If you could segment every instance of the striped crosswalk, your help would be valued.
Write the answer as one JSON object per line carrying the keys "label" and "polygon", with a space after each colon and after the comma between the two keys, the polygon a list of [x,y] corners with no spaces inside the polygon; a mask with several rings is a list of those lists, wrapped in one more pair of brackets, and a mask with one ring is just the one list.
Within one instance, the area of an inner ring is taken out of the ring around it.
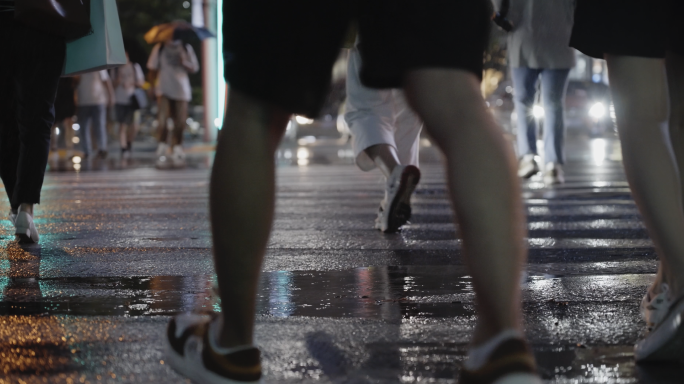
{"label": "striped crosswalk", "polygon": [[[378,172],[364,173],[349,165],[279,167],[277,211],[257,298],[257,342],[263,350],[267,383],[339,383],[454,382],[475,322],[473,283],[462,261],[441,165],[431,162],[422,167],[423,177],[413,200],[414,218],[400,234],[384,235],[371,228],[385,183]],[[161,341],[168,316],[184,310],[219,308],[211,289],[214,283],[207,201],[208,169],[159,172],[151,168],[115,172],[53,173],[48,176],[36,221],[43,235],[41,246],[23,249],[12,243],[9,221],[0,226],[0,383],[85,382],[181,383],[186,381],[163,364]],[[523,289],[526,328],[546,381],[566,383],[637,382],[637,374],[629,353],[644,327],[638,315],[638,302],[655,271],[657,258],[628,190],[619,161],[606,159],[599,163],[575,158],[567,167],[567,183],[550,189],[536,179],[525,184],[523,195],[528,215],[530,257]]]}

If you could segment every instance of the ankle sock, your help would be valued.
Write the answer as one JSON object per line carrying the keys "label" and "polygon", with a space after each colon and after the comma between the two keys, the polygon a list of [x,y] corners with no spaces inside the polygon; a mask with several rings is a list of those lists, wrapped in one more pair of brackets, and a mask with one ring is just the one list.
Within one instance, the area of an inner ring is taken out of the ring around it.
{"label": "ankle sock", "polygon": [[210,347],[217,353],[221,355],[225,355],[253,348],[255,347],[251,345],[245,345],[227,348],[218,346],[218,342],[220,331],[220,324],[222,321],[222,316],[218,316],[216,319],[209,324],[208,336]]}
{"label": "ankle sock", "polygon": [[506,340],[515,338],[522,339],[523,337],[522,333],[514,329],[507,329],[494,336],[484,343],[476,347],[472,348],[468,351],[468,355],[464,365],[467,370],[475,370],[479,369],[486,364],[490,356],[499,345]]}

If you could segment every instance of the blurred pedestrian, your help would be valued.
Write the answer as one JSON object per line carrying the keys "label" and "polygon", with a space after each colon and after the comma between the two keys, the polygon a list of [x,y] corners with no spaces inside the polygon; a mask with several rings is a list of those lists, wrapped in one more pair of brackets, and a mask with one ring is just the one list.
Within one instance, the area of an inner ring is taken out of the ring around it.
{"label": "blurred pedestrian", "polygon": [[53,126],[51,140],[52,150],[56,152],[58,149],[58,143],[60,135],[64,137],[67,158],[70,159],[74,156],[74,140],[73,119],[76,113],[76,105],[75,96],[76,82],[73,77],[64,77],[59,79],[59,83],[54,105],[55,111],[55,122]]}
{"label": "blurred pedestrian", "polygon": [[252,344],[258,279],[273,219],[275,192],[275,152],[292,114],[316,116],[330,84],[331,69],[350,19],[359,17],[360,49],[364,64],[360,77],[366,86],[381,88],[404,88],[408,100],[445,156],[449,181],[449,196],[455,209],[464,251],[477,295],[478,319],[465,367],[461,371],[460,384],[481,383],[485,384],[542,383],[535,372],[534,358],[522,334],[520,299],[520,271],[527,253],[524,246],[525,226],[519,181],[515,173],[515,157],[486,107],[480,91],[484,51],[490,26],[488,0],[412,1],[377,0],[359,3],[359,10],[342,2],[225,0],[223,4],[225,74],[231,87],[226,115],[218,143],[210,183],[210,205],[215,264],[223,312],[213,317],[187,314],[171,319],[166,336],[166,352],[171,366],[198,382],[258,382],[261,376],[260,351]]}
{"label": "blurred pedestrian", "polygon": [[551,184],[563,183],[564,145],[565,128],[564,121],[564,103],[569,73],[575,62],[574,50],[568,46],[573,24],[574,0],[494,0],[498,3],[511,2],[507,17],[512,25],[512,30],[509,34],[507,47],[509,64],[511,68],[514,91],[514,102],[517,119],[517,152],[519,159],[519,177],[528,178],[539,172],[540,168],[535,158],[538,154],[537,141],[537,121],[533,113],[536,97],[538,84],[541,78],[541,95],[543,111],[543,160],[545,164],[543,170],[544,183]]}
{"label": "blurred pedestrian", "polygon": [[377,166],[386,178],[385,196],[380,205],[374,227],[385,233],[394,233],[411,218],[410,198],[420,179],[419,162],[419,142],[422,123],[407,103],[401,89],[374,89],[364,86],[360,79],[361,55],[356,47],[350,49],[346,84],[347,94],[345,118],[352,134],[352,143],[357,166],[364,171],[370,171]]}
{"label": "blurred pedestrian", "polygon": [[126,52],[127,62],[125,65],[113,69],[113,74],[112,78],[115,91],[115,118],[119,125],[119,140],[122,158],[127,158],[131,156],[132,143],[138,128],[134,118],[135,113],[137,108],[132,99],[135,93],[136,87],[142,87],[145,81],[143,72],[141,66],[137,63],[130,62],[128,52]]}
{"label": "blurred pedestrian", "polygon": [[106,129],[107,107],[114,105],[115,99],[113,85],[106,69],[83,74],[78,77],[77,96],[77,122],[79,123],[81,136],[81,142],[85,158],[89,157],[92,149],[91,134],[91,126],[95,133],[98,148],[97,155],[100,158],[106,158],[108,153],[107,148],[107,133]]}
{"label": "blurred pedestrian", "polygon": [[2,55],[0,62],[0,174],[12,208],[8,216],[15,226],[15,234],[20,241],[35,242],[39,241],[39,235],[33,222],[34,204],[40,203],[41,191],[49,154],[51,129],[55,119],[54,102],[65,57],[65,39],[27,27],[14,19],[14,1],[2,1],[0,5],[0,49]]}
{"label": "blurred pedestrian", "polygon": [[[679,0],[655,0],[647,2],[632,0],[578,0],[575,16],[576,22],[571,41],[572,46],[593,57],[606,59],[618,130],[621,142],[623,163],[632,194],[654,244],[660,262],[655,280],[641,301],[641,310],[650,332],[636,345],[635,356],[637,362],[663,362],[680,363],[684,352],[684,325],[681,320],[684,314],[684,209],[681,184],[684,180],[684,26],[679,19],[684,12],[684,3]],[[670,135],[666,130],[669,124]]]}
{"label": "blurred pedestrian", "polygon": [[[184,130],[187,124],[188,108],[192,95],[189,77],[189,73],[195,73],[199,71],[199,64],[192,46],[179,40],[175,40],[157,44],[153,49],[147,63],[148,69],[153,70],[152,76],[156,76],[156,94],[158,98],[158,104],[159,112],[158,117],[159,129],[157,155],[158,159],[157,166],[162,168],[170,165],[174,167],[183,167],[185,163],[185,155],[182,147]],[[168,135],[169,131],[167,122],[170,117],[173,122],[173,128],[170,147]],[[171,147],[170,162],[168,152]]]}

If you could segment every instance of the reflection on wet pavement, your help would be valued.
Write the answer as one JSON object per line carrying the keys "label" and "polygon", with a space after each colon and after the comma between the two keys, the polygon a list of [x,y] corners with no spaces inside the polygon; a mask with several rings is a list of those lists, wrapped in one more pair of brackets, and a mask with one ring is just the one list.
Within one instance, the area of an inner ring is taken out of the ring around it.
{"label": "reflection on wet pavement", "polygon": [[[472,281],[461,261],[457,227],[452,224],[441,167],[429,162],[423,165],[423,178],[414,198],[414,219],[400,234],[385,236],[371,229],[384,182],[378,173],[362,173],[351,166],[280,167],[276,222],[258,287],[256,336],[263,353],[267,383],[454,383],[474,326],[475,308]],[[0,223],[0,383],[187,383],[164,364],[161,342],[169,315],[190,310],[218,310],[207,216],[208,171],[201,161],[182,171],[159,171],[145,167],[145,162],[125,169],[114,162],[84,164],[79,172],[50,172],[35,220],[43,236],[40,246],[21,246],[12,241],[9,221]],[[545,381],[555,383],[680,383],[684,369],[677,366],[635,366],[632,347],[645,330],[637,305],[655,272],[658,260],[627,188],[613,144],[598,163],[587,142],[570,142],[578,148],[566,169],[567,184],[549,189],[535,178],[525,185],[523,194],[528,214],[530,261],[522,286],[525,327]],[[3,200],[0,212],[9,208]]]}

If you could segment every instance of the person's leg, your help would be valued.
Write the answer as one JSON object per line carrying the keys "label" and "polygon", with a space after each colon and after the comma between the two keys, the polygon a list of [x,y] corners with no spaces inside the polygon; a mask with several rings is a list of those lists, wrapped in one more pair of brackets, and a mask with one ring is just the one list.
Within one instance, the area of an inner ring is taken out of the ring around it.
{"label": "person's leg", "polygon": [[130,128],[130,124],[125,123],[121,122],[119,128],[119,141],[122,152],[123,151],[128,149],[127,145],[128,141],[128,132]]}
{"label": "person's leg", "polygon": [[107,146],[108,137],[107,130],[107,105],[96,105],[93,111],[93,127],[97,137],[98,143],[98,154],[106,156],[108,147]]}
{"label": "person's leg", "polygon": [[681,190],[684,194],[684,55],[668,51],[666,59],[666,64],[670,102],[669,130],[671,142],[677,160]]}
{"label": "person's leg", "polygon": [[515,158],[513,153],[486,107],[481,95],[479,79],[473,73],[460,70],[434,69],[411,70],[405,77],[405,87],[407,98],[425,123],[426,128],[446,157],[447,172],[450,197],[455,210],[464,252],[477,296],[478,321],[473,343],[476,347],[504,330],[521,330],[520,287],[520,271],[526,259],[524,240],[526,230],[519,182],[515,176]]}
{"label": "person's leg", "polygon": [[176,106],[175,108],[174,121],[174,128],[172,140],[174,146],[182,146],[183,142],[183,136],[185,129],[187,125],[188,109],[188,101],[180,100],[174,102]]}
{"label": "person's leg", "polygon": [[274,153],[285,129],[290,116],[289,112],[241,93],[233,89],[230,93],[224,124],[218,143],[210,182],[210,204],[212,231],[214,242],[214,258],[224,314],[220,342],[222,347],[232,347],[252,344],[258,277],[273,219],[275,192],[275,172]]}
{"label": "person's leg", "polygon": [[517,117],[517,156],[520,158],[526,155],[537,155],[537,146],[536,139],[537,123],[532,113],[534,104],[540,70],[522,67],[511,69],[514,92],[514,106]]}
{"label": "person's leg", "polygon": [[420,134],[422,130],[423,124],[419,117],[409,106],[402,91],[398,90],[393,90],[395,116],[395,140],[400,164],[419,166],[419,156]]}
{"label": "person's leg", "polygon": [[386,178],[389,178],[396,167],[401,164],[396,150],[394,146],[387,144],[377,144],[363,150],[370,157]]}
{"label": "person's leg", "polygon": [[652,294],[659,292],[661,283],[666,282],[674,296],[684,296],[684,213],[678,171],[672,151],[667,139],[666,133],[668,94],[663,60],[633,57],[606,55],[607,60],[618,129],[622,146],[623,162],[630,188],[659,256],[662,281],[657,280],[651,290]]}
{"label": "person's leg", "polygon": [[68,117],[63,120],[63,126],[65,141],[65,146],[67,150],[67,155],[69,155],[69,152],[73,151],[74,144],[73,140],[74,136],[73,123],[73,117]]}
{"label": "person's leg", "polygon": [[394,115],[392,95],[392,90],[381,90],[365,87],[361,82],[359,75],[361,64],[361,57],[357,48],[350,49],[347,71],[346,88],[347,94],[345,118],[352,134],[352,143],[356,156],[356,162],[360,169],[368,171],[377,166],[386,178],[389,178],[393,170],[400,162],[398,157],[394,140],[394,130],[393,121]]}
{"label": "person's leg", "polygon": [[93,120],[93,113],[94,106],[77,106],[77,120],[80,126],[81,140],[81,146],[83,150],[84,154],[86,158],[90,155],[92,149],[91,132],[91,127]]}
{"label": "person's leg", "polygon": [[172,116],[170,100],[166,96],[162,96],[158,98],[158,138],[159,144],[168,144],[168,120],[169,116]]}
{"label": "person's leg", "polygon": [[[14,101],[14,84],[10,81],[11,77],[8,71],[0,74],[0,115],[0,177],[2,181],[9,200],[11,202],[16,182],[20,148],[19,131],[15,113],[16,109],[16,105]],[[17,206],[12,206],[11,208],[15,214]]]}
{"label": "person's leg", "polygon": [[545,112],[544,121],[544,163],[564,164],[564,156],[563,149],[565,132],[564,119],[564,103],[566,90],[568,81],[569,69],[544,69],[541,74],[541,88],[543,107]]}

